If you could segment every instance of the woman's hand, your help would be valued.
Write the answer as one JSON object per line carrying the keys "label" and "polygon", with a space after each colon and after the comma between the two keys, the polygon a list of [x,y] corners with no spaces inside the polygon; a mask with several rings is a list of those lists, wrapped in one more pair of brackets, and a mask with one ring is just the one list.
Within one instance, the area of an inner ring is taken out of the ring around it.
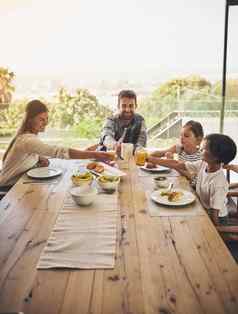
{"label": "woman's hand", "polygon": [[39,156],[41,157],[39,157],[38,166],[41,167],[48,167],[49,165],[49,160],[47,158]]}
{"label": "woman's hand", "polygon": [[87,151],[96,151],[97,147],[98,149],[99,144],[94,144],[96,145],[93,145],[89,147],[86,148]]}
{"label": "woman's hand", "polygon": [[105,152],[101,151],[99,152],[95,152],[95,158],[99,160],[102,160],[111,161],[115,160],[115,154],[114,154],[111,152]]}

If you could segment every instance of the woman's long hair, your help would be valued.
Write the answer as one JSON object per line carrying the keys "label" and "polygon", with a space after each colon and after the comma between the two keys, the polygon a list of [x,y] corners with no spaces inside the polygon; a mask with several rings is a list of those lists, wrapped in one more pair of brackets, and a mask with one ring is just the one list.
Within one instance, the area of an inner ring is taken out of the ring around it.
{"label": "woman's long hair", "polygon": [[38,100],[31,100],[27,105],[25,110],[25,114],[22,122],[16,134],[13,139],[12,139],[3,156],[3,163],[6,158],[9,152],[16,140],[18,136],[24,133],[29,132],[31,131],[32,127],[31,122],[34,117],[41,113],[48,112],[48,109],[46,105],[40,101]]}

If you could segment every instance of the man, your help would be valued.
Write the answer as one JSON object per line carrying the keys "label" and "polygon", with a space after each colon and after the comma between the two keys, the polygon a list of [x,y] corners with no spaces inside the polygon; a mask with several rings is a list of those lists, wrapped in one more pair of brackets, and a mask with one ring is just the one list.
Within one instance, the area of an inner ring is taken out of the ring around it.
{"label": "man", "polygon": [[118,113],[108,118],[103,128],[101,136],[100,144],[106,146],[107,150],[115,149],[119,154],[121,150],[121,143],[130,143],[134,144],[134,150],[138,147],[146,147],[147,138],[145,122],[144,118],[139,114],[135,112],[137,107],[137,97],[134,91],[130,90],[122,90],[118,96]]}

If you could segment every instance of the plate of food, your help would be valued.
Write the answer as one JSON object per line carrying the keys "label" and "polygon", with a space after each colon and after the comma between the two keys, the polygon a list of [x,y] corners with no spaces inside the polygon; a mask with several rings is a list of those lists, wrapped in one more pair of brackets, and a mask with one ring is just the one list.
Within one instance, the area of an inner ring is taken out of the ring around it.
{"label": "plate of food", "polygon": [[126,175],[126,173],[122,171],[115,167],[113,167],[105,163],[101,162],[91,162],[87,164],[86,168],[90,171],[96,175],[101,176],[101,175],[116,176],[121,177]]}
{"label": "plate of food", "polygon": [[160,190],[154,191],[151,195],[151,199],[155,202],[159,204],[170,206],[182,206],[190,204],[196,200],[195,196],[192,192],[178,188],[178,189],[169,190],[167,189]]}
{"label": "plate of food", "polygon": [[30,170],[27,172],[27,176],[34,179],[48,179],[56,177],[62,174],[62,169],[55,168],[49,167],[41,167],[37,168],[34,168]]}
{"label": "plate of food", "polygon": [[145,163],[145,165],[140,167],[140,169],[144,170],[145,171],[154,173],[169,172],[171,169],[167,167],[162,166],[153,164],[151,163]]}

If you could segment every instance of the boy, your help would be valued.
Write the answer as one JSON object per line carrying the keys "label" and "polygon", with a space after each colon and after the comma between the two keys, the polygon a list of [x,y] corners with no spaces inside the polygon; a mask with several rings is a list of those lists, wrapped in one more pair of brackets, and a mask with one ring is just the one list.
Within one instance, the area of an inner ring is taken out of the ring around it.
{"label": "boy", "polygon": [[187,170],[197,176],[196,191],[204,208],[206,208],[214,224],[218,226],[218,231],[223,231],[223,225],[225,224],[228,214],[226,206],[226,199],[228,191],[228,183],[222,169],[223,164],[227,164],[234,159],[237,150],[236,145],[230,137],[222,134],[217,134],[213,133],[205,137],[202,143],[202,160],[194,162],[189,162],[161,159],[154,157],[149,157],[147,161],[179,170]]}

